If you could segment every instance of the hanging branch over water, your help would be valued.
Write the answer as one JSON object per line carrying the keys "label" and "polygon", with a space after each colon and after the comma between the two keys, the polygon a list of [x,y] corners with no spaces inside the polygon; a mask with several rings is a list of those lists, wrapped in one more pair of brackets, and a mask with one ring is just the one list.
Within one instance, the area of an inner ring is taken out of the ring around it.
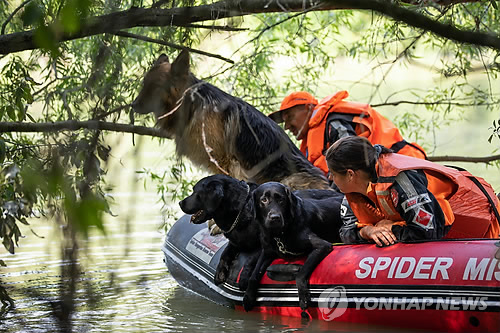
{"label": "hanging branch over water", "polygon": [[[285,12],[319,11],[346,9],[371,10],[405,23],[416,28],[431,32],[439,36],[456,41],[500,50],[500,37],[488,32],[475,31],[460,29],[446,23],[442,23],[413,10],[400,6],[394,2],[378,0],[331,0],[315,1],[293,0],[255,0],[251,1],[241,0],[224,0],[212,4],[192,7],[182,7],[167,9],[133,7],[127,10],[84,19],[79,30],[72,33],[57,31],[56,25],[50,27],[56,34],[58,43],[106,33],[113,33],[126,29],[138,27],[186,26],[193,23],[262,13]],[[0,54],[5,54],[38,48],[35,42],[35,30],[29,30],[0,36]],[[447,4],[464,2],[463,1],[446,1]]]}
{"label": "hanging branch over water", "polygon": [[[109,131],[123,133],[130,133],[155,137],[168,138],[167,135],[158,128],[154,128],[134,125],[93,120],[87,121],[67,121],[43,123],[9,122],[0,122],[0,133],[11,132],[30,132],[34,133],[39,132],[56,132],[64,130],[76,131],[82,129]],[[429,160],[435,162],[459,162],[482,163],[489,163],[500,160],[500,155],[495,155],[480,157],[457,156],[447,155],[442,156],[428,156]]]}
{"label": "hanging branch over water", "polygon": [[50,122],[37,123],[17,122],[0,122],[0,133],[9,132],[57,132],[63,130],[77,131],[81,129],[98,130],[145,135],[154,137],[167,138],[167,135],[159,129],[150,127],[119,123],[91,120],[86,121],[72,121]]}
{"label": "hanging branch over water", "polygon": [[124,37],[132,38],[149,42],[167,46],[176,49],[181,50],[185,49],[193,53],[204,55],[222,60],[232,64],[234,64],[234,61],[219,55],[187,47],[172,43],[166,42],[162,40],[152,38],[135,34],[120,31],[113,33],[114,35]]}

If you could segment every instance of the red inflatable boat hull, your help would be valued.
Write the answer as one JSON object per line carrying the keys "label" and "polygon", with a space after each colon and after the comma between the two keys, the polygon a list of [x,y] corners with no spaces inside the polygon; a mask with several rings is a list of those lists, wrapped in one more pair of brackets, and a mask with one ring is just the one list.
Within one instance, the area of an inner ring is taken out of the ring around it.
{"label": "red inflatable boat hull", "polygon": [[[304,259],[293,261],[275,260],[261,280],[256,307],[252,311],[284,316],[305,317],[328,322],[341,322],[448,332],[500,332],[500,242],[496,240],[445,240],[428,242],[397,244],[381,249],[373,245],[336,245],[331,254],[321,262],[310,277],[311,305],[305,314],[299,307],[294,275]],[[163,248],[169,270],[180,284],[208,298],[241,311],[244,292],[237,288],[238,274],[244,264],[245,256],[241,254],[227,283],[217,286],[213,282],[215,269],[226,241],[222,235],[209,236],[205,225],[191,225],[188,217],[183,217],[170,229]]]}

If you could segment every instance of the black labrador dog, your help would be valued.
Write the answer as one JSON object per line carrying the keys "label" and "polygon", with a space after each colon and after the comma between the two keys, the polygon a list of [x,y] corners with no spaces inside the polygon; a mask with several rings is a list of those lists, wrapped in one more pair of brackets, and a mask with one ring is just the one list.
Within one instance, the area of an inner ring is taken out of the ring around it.
{"label": "black labrador dog", "polygon": [[[244,309],[248,311],[255,305],[259,282],[273,260],[277,258],[291,259],[302,256],[307,256],[305,262],[296,275],[296,283],[298,290],[300,308],[306,310],[310,302],[308,287],[309,278],[316,267],[333,249],[331,242],[340,242],[339,230],[342,224],[340,216],[341,194],[337,194],[329,198],[315,199],[299,197],[286,186],[276,182],[269,182],[261,185],[254,190],[253,196],[256,220],[259,224],[260,228],[261,252],[248,283],[243,302]],[[321,229],[328,228],[335,231],[327,233],[331,238],[327,241],[316,234],[312,229]]]}
{"label": "black labrador dog", "polygon": [[[260,252],[260,227],[255,221],[254,201],[252,196],[253,192],[259,185],[238,180],[232,177],[218,174],[206,177],[202,179],[194,186],[192,194],[178,203],[185,214],[192,214],[191,222],[197,224],[213,219],[216,224],[230,241],[222,254],[216,270],[214,281],[217,285],[222,283],[227,279],[231,265],[239,252],[252,253],[240,275],[239,286],[241,290],[245,290],[251,273]],[[302,198],[310,198],[319,200],[327,198],[333,200],[332,206],[340,214],[340,203],[343,195],[332,190],[311,189],[293,191],[296,195]],[[323,231],[322,236],[333,242],[339,238],[338,229],[332,228],[318,220],[314,227]]]}
{"label": "black labrador dog", "polygon": [[[260,248],[259,233],[259,226],[253,222],[253,202],[251,198],[253,191],[259,185],[242,181],[225,175],[213,175],[201,179],[193,188],[193,193],[178,203],[185,214],[192,214],[191,222],[197,224],[213,219],[216,224],[222,231],[229,241],[221,256],[214,279],[216,285],[223,283],[227,279],[231,263],[239,252],[254,252]],[[244,269],[240,276],[246,276],[250,273]],[[246,266],[251,271],[252,264]],[[243,284],[241,288],[247,287]]]}

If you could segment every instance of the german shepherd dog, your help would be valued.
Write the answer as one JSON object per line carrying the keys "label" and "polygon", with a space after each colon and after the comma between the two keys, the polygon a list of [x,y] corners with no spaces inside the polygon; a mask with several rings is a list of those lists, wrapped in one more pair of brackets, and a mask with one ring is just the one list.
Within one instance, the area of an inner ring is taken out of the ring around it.
{"label": "german shepherd dog", "polygon": [[293,189],[329,189],[329,183],[320,170],[312,165],[277,124],[255,108],[242,100],[229,95],[213,85],[198,79],[190,72],[189,53],[184,49],[171,64],[166,55],[162,54],[145,76],[142,89],[132,105],[135,112],[142,114],[154,113],[160,127],[168,137],[175,140],[177,154],[188,158],[197,165],[206,169],[212,173],[223,173],[236,178],[261,184],[270,181],[277,181],[287,185]]}

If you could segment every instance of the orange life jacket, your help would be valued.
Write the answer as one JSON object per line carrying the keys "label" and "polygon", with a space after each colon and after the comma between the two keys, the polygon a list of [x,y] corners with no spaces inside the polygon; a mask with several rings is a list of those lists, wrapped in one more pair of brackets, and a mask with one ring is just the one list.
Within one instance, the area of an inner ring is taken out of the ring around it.
{"label": "orange life jacket", "polygon": [[327,118],[330,119],[329,115],[334,115],[333,119],[337,118],[346,120],[356,124],[355,131],[358,136],[366,137],[373,144],[380,144],[401,154],[426,159],[424,150],[415,143],[408,144],[403,138],[396,127],[386,118],[372,108],[368,104],[346,101],[343,100],[349,96],[348,91],[340,91],[335,94],[326,97],[317,105],[312,117],[309,121],[309,128],[307,137],[302,141],[300,149],[310,162],[321,169],[327,174],[328,170],[324,153],[328,147],[328,143],[325,145]]}
{"label": "orange life jacket", "polygon": [[[367,204],[366,197],[356,193],[345,194],[353,212],[358,219],[358,227],[373,225],[384,219],[395,221],[401,224],[405,223],[393,204],[390,188],[393,184],[397,175],[404,170],[423,170],[426,174],[429,183],[428,188],[433,187],[433,182],[440,183],[440,193],[432,192],[436,198],[441,197],[445,200],[438,200],[445,216],[445,224],[452,226],[445,238],[498,238],[500,230],[499,223],[492,204],[500,211],[500,204],[491,186],[480,177],[475,177],[466,171],[461,171],[424,160],[410,157],[399,154],[381,154],[377,164],[378,182],[372,185],[375,195],[372,199],[377,207]],[[485,192],[489,195],[489,199],[475,182],[479,182]]]}

